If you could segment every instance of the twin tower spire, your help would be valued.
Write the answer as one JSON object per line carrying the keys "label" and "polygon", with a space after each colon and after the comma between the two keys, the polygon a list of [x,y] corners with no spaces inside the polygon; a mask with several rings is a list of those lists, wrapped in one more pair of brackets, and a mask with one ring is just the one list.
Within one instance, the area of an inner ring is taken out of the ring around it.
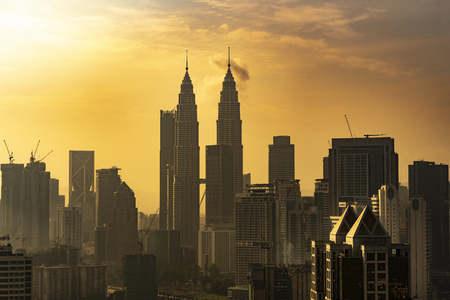
{"label": "twin tower spire", "polygon": [[[181,246],[196,248],[198,239],[200,198],[199,191],[200,177],[199,166],[200,154],[197,109],[193,87],[188,71],[188,53],[186,50],[186,72],[181,85],[181,90],[176,110],[168,111],[161,111],[161,140],[160,163],[160,206],[161,210],[160,229],[179,230]],[[228,68],[220,95],[219,110],[217,122],[217,146],[226,150],[229,164],[231,169],[227,178],[220,178],[220,182],[226,182],[232,185],[228,189],[231,193],[226,197],[213,197],[215,187],[208,187],[208,177],[206,181],[206,207],[211,206],[232,208],[235,194],[242,191],[242,139],[240,113],[240,106],[233,76],[231,72],[230,47],[228,50]],[[233,211],[222,212],[220,209],[210,213],[216,223],[234,223]],[[221,170],[207,170],[206,176],[221,176]],[[207,147],[207,162],[208,160],[208,145]]]}

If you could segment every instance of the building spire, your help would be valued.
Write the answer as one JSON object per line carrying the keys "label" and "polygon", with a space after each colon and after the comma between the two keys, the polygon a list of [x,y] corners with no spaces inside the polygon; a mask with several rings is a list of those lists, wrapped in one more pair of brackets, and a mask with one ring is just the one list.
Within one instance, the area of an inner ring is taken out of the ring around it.
{"label": "building spire", "polygon": [[186,72],[188,69],[188,50],[186,50]]}
{"label": "building spire", "polygon": [[230,47],[228,47],[228,67],[229,69],[231,65],[230,62]]}

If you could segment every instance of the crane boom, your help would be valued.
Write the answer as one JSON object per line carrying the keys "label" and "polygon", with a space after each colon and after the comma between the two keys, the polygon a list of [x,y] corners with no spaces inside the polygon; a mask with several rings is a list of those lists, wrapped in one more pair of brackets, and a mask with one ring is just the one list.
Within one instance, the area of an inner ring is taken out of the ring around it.
{"label": "crane boom", "polygon": [[13,153],[9,151],[9,149],[5,140],[3,140],[7,150],[9,157],[10,164],[13,163],[14,159],[13,157]]}
{"label": "crane boom", "polygon": [[353,137],[353,135],[349,124],[348,119],[346,115],[344,115],[348,126],[350,133],[352,139]]}
{"label": "crane boom", "polygon": [[140,245],[140,253],[144,252],[143,251],[143,243],[148,234],[149,231],[155,218],[158,213],[160,209],[161,208],[158,208],[150,223],[150,224],[145,233],[142,239],[138,236],[138,241],[136,243]]}

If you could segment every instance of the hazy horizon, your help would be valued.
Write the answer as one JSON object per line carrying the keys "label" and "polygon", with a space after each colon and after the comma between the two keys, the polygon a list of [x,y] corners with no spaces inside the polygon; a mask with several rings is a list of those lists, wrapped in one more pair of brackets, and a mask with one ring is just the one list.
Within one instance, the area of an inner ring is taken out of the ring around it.
{"label": "hazy horizon", "polygon": [[[185,68],[185,51],[189,49],[189,72],[194,88],[198,110],[201,178],[205,173],[205,146],[216,144],[216,124],[221,85],[226,72],[227,48],[231,47],[232,71],[237,83],[242,121],[244,173],[251,173],[253,183],[267,183],[268,147],[275,135],[290,135],[296,151],[296,173],[304,195],[312,195],[314,180],[322,177],[322,157],[327,156],[330,139],[351,137],[344,116],[348,117],[353,134],[361,138],[365,134],[384,134],[395,139],[395,150],[399,155],[400,182],[407,184],[407,165],[421,159],[446,164],[450,164],[450,84],[450,3],[446,1],[318,1],[259,1],[253,0],[143,1],[69,1],[44,0],[39,2],[6,0],[0,4],[0,100],[2,104],[1,135],[14,155],[16,163],[29,163],[30,152],[40,139],[38,159],[54,150],[44,161],[53,178],[60,179],[60,193],[65,195],[68,204],[69,150],[95,150],[95,169],[119,167],[122,178],[135,191],[138,210],[153,214],[159,205],[159,110],[170,110],[176,107]],[[8,153],[3,145],[0,163],[8,163]]]}

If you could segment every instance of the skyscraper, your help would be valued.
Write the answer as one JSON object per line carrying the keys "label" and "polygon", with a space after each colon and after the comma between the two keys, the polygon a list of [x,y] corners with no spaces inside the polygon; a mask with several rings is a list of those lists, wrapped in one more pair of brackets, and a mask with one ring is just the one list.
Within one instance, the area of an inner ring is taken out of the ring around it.
{"label": "skyscraper", "polygon": [[20,186],[19,221],[21,224],[18,231],[18,235],[23,241],[22,246],[27,247],[34,248],[38,250],[43,250],[49,248],[49,188],[50,172],[46,172],[46,165],[42,162],[37,161],[35,162],[30,162],[25,168],[21,176]]}
{"label": "skyscraper", "polygon": [[126,183],[122,182],[119,187],[115,192],[111,203],[110,214],[110,223],[109,225],[110,229],[107,246],[107,252],[108,260],[115,261],[121,260],[122,256],[126,254],[135,254],[139,252],[139,247],[136,243],[137,239],[137,214],[136,201],[134,193]]}
{"label": "skyscraper", "polygon": [[273,145],[269,145],[269,183],[272,183],[276,180],[295,180],[295,158],[294,145],[290,143],[290,136],[273,136]]}
{"label": "skyscraper", "polygon": [[173,229],[173,218],[172,195],[171,190],[173,187],[173,176],[168,176],[168,168],[173,167],[174,159],[175,131],[176,110],[166,111],[161,110],[160,113],[160,207],[159,230],[168,230]]}
{"label": "skyscraper", "polygon": [[230,54],[228,52],[228,69],[222,85],[222,90],[220,94],[220,99],[218,112],[217,129],[217,145],[229,145],[232,147],[233,159],[233,169],[234,195],[242,192],[243,164],[242,128],[242,122],[240,118],[240,104],[238,100],[238,93],[236,89],[236,83],[231,71]]}
{"label": "skyscraper", "polygon": [[95,212],[94,181],[94,151],[69,151],[69,207],[78,207],[82,208],[83,228],[83,242],[92,241],[94,240]]}
{"label": "skyscraper", "polygon": [[234,195],[233,156],[233,148],[229,145],[212,145],[206,147],[206,205],[205,203],[206,221],[206,225],[233,224],[234,227]]}
{"label": "skyscraper", "polygon": [[448,271],[449,265],[449,207],[448,202],[449,198],[448,165],[437,165],[433,162],[423,161],[415,161],[413,165],[409,165],[409,186],[410,198],[415,197],[422,197],[428,204],[431,210],[433,262],[433,268],[439,270]]}
{"label": "skyscraper", "polygon": [[398,156],[394,149],[394,139],[388,137],[370,138],[344,138],[332,140],[332,147],[329,151],[329,166],[328,170],[329,178],[329,186],[330,216],[339,216],[339,202],[352,203],[357,202],[364,205],[370,204],[372,196],[378,194],[378,190],[383,185],[389,184],[398,185]]}
{"label": "skyscraper", "polygon": [[408,237],[411,250],[410,254],[411,272],[411,293],[412,299],[432,299],[432,292],[433,288],[432,283],[432,245],[433,235],[431,227],[431,209],[429,209],[429,204],[420,197],[412,197],[408,204]]}
{"label": "skyscraper", "polygon": [[19,213],[20,181],[22,172],[24,168],[24,164],[16,164],[10,163],[10,164],[1,164],[2,178],[0,212],[0,235],[10,234],[12,236],[19,225]]}
{"label": "skyscraper", "polygon": [[104,223],[109,227],[109,217],[112,200],[115,191],[119,188],[121,181],[120,175],[117,173],[120,169],[116,167],[113,167],[109,169],[102,169],[96,170],[96,177],[97,175],[96,184],[95,215],[95,226],[102,227]]}
{"label": "skyscraper", "polygon": [[174,226],[174,230],[180,230],[181,242],[181,247],[197,247],[199,224],[199,155],[198,132],[197,109],[195,102],[195,95],[193,92],[193,86],[188,71],[188,66],[186,61],[186,73],[181,85],[181,91],[179,95],[175,125],[174,170],[173,198]]}

